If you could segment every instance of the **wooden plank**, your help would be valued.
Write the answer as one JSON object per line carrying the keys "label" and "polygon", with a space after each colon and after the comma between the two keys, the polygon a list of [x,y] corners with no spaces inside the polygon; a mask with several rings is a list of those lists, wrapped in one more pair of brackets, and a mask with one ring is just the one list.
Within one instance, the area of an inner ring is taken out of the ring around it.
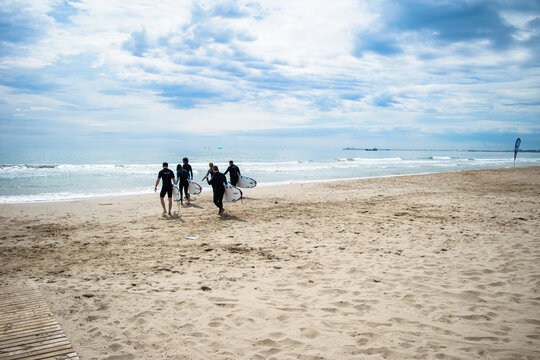
{"label": "wooden plank", "polygon": [[9,321],[9,320],[17,317],[18,316],[20,317],[31,316],[34,314],[39,314],[43,313],[48,314],[46,313],[52,314],[48,308],[44,307],[47,304],[45,304],[40,307],[36,307],[31,309],[19,309],[19,311],[12,311],[8,313],[0,314],[0,322],[5,321]]}
{"label": "wooden plank", "polygon": [[1,324],[4,320],[6,322],[11,321],[14,319],[21,319],[34,316],[36,315],[47,314],[49,313],[52,314],[48,309],[44,308],[35,308],[37,309],[26,310],[22,310],[18,312],[14,313],[0,314],[0,322]]}
{"label": "wooden plank", "polygon": [[24,308],[28,305],[38,304],[42,304],[46,303],[42,300],[44,299],[36,298],[25,298],[23,301],[19,300],[14,300],[10,303],[2,304],[0,304],[0,311],[5,312],[3,311],[8,311],[11,309],[15,309]]}
{"label": "wooden plank", "polygon": [[8,360],[23,359],[27,360],[50,359],[79,359],[78,355],[74,350],[38,289],[32,284],[28,283],[0,286],[0,360]]}
{"label": "wooden plank", "polygon": [[[8,317],[6,316],[11,316],[14,314],[21,314],[30,312],[38,310],[42,310],[47,309],[48,311],[48,307],[43,306],[47,304],[43,303],[40,303],[40,304],[29,305],[25,307],[22,307],[22,306],[18,309],[12,309],[3,313],[6,315],[3,315],[3,316]],[[2,314],[2,312],[0,312],[0,316],[2,316]]]}
{"label": "wooden plank", "polygon": [[0,304],[7,304],[26,299],[38,299],[43,300],[43,299],[42,295],[38,292],[34,291],[30,292],[25,292],[16,294],[15,296],[5,297],[0,298],[1,302]]}
{"label": "wooden plank", "polygon": [[0,338],[0,342],[10,342],[15,341],[20,339],[24,339],[34,337],[45,336],[49,335],[50,336],[56,333],[63,333],[60,325],[56,324],[44,328],[27,330],[1,336]]}
{"label": "wooden plank", "polygon": [[69,354],[63,354],[60,358],[59,356],[51,357],[41,358],[41,360],[80,360],[80,359],[77,353],[73,353]]}
{"label": "wooden plank", "polygon": [[45,302],[41,301],[33,301],[29,302],[22,302],[12,306],[1,308],[0,309],[0,313],[5,314],[22,311],[27,311],[32,309],[41,308],[47,307]]}
{"label": "wooden plank", "polygon": [[0,335],[0,342],[7,341],[12,339],[25,337],[30,336],[36,336],[36,335],[49,333],[57,331],[62,331],[59,325],[55,324],[47,327],[31,329],[29,330],[22,331],[15,333],[3,335]]}
{"label": "wooden plank", "polygon": [[12,296],[2,296],[0,297],[0,301],[3,303],[7,303],[11,301],[17,300],[24,296],[24,297],[28,299],[33,298],[41,298],[41,294],[39,292],[33,291],[29,291],[31,292],[22,292],[15,294],[10,295]]}
{"label": "wooden plank", "polygon": [[19,313],[8,314],[4,317],[3,318],[1,314],[0,316],[0,326],[2,325],[1,324],[17,320],[21,320],[28,319],[38,316],[42,316],[46,314],[53,314],[47,309],[42,308],[40,309],[35,309],[31,311],[22,311]]}
{"label": "wooden plank", "polygon": [[15,322],[21,323],[24,322],[29,322],[37,318],[43,318],[52,317],[54,318],[53,314],[45,309],[40,309],[35,312],[28,313],[26,312],[19,314],[13,314],[6,318],[0,319],[0,328],[8,324]]}
{"label": "wooden plank", "polygon": [[59,345],[49,346],[45,346],[41,348],[38,348],[27,351],[13,352],[15,353],[0,354],[0,359],[5,360],[26,359],[24,360],[35,359],[40,359],[44,357],[49,357],[54,356],[61,355],[72,352],[73,350],[68,340],[65,345],[57,346]]}
{"label": "wooden plank", "polygon": [[25,295],[21,294],[18,298],[14,299],[10,299],[6,301],[0,301],[0,308],[4,309],[8,309],[10,308],[19,306],[23,304],[30,303],[40,303],[44,302],[44,299],[40,296],[30,296],[26,297]]}
{"label": "wooden plank", "polygon": [[29,343],[33,341],[38,341],[42,339],[53,338],[59,336],[63,336],[61,329],[57,329],[52,331],[46,332],[26,334],[22,336],[15,336],[12,338],[6,339],[0,344],[0,348],[7,347],[12,346],[10,345],[16,344]]}
{"label": "wooden plank", "polygon": [[21,358],[17,358],[17,360],[42,360],[46,359],[61,360],[66,360],[79,359],[78,355],[74,358],[72,357],[68,357],[69,354],[67,354],[62,350],[56,353],[42,354],[35,355],[28,357]]}
{"label": "wooden plank", "polygon": [[23,296],[24,296],[24,301],[27,302],[42,302],[44,301],[42,297],[37,295],[33,294],[29,296],[22,295],[17,298],[2,300],[0,303],[0,308],[7,308],[11,307],[16,306],[22,303],[21,301]]}
{"label": "wooden plank", "polygon": [[54,319],[50,321],[44,322],[13,328],[12,328],[1,333],[1,335],[15,335],[27,330],[37,330],[41,329],[46,328],[49,326],[57,325],[57,323]]}
{"label": "wooden plank", "polygon": [[5,285],[1,287],[0,288],[0,294],[7,295],[19,293],[24,292],[33,292],[37,291],[40,292],[38,290],[33,283],[27,282],[23,282],[25,283],[19,283],[15,285]]}
{"label": "wooden plank", "polygon": [[0,299],[3,302],[14,300],[21,297],[23,295],[24,295],[28,298],[33,297],[41,297],[41,294],[36,290],[33,290],[29,291],[21,291],[16,293],[12,293],[8,295],[2,295],[1,294]]}
{"label": "wooden plank", "polygon": [[13,297],[18,295],[19,294],[23,293],[36,292],[36,290],[31,284],[27,284],[25,285],[9,287],[3,287],[0,291],[0,296],[3,297]]}
{"label": "wooden plank", "polygon": [[4,335],[25,330],[35,329],[57,324],[56,319],[52,318],[53,319],[47,319],[39,320],[29,323],[22,323],[20,324],[14,323],[0,330],[0,335]]}
{"label": "wooden plank", "polygon": [[22,346],[46,341],[54,340],[59,338],[63,338],[65,336],[61,332],[57,332],[57,333],[41,335],[42,336],[36,336],[28,337],[24,338],[14,339],[10,341],[3,342],[0,346],[0,350],[11,348],[18,346]]}
{"label": "wooden plank", "polygon": [[22,353],[42,348],[47,349],[58,347],[69,344],[69,341],[64,337],[60,338],[45,340],[39,342],[20,345],[7,348],[0,350],[0,359],[3,354],[11,354]]}

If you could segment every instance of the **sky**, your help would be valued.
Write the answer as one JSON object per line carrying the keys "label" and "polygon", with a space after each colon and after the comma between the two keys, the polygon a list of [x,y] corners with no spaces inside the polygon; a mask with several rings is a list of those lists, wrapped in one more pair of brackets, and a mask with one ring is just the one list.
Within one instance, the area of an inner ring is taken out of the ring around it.
{"label": "sky", "polygon": [[251,1],[129,0],[1,0],[0,5],[0,143],[0,152],[16,151],[22,144],[49,147],[63,142],[75,146],[82,143],[104,146],[127,143],[148,146],[161,142],[209,143],[244,143],[253,146],[325,145],[407,148],[463,148],[512,149],[516,136],[522,138],[522,149],[540,149],[540,1],[532,0],[374,0],[259,0]]}

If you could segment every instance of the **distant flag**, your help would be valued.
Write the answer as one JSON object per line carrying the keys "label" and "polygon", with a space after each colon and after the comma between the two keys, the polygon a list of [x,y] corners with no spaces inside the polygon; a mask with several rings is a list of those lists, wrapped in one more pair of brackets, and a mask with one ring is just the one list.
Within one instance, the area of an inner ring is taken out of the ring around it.
{"label": "distant flag", "polygon": [[520,143],[521,143],[521,139],[519,138],[518,137],[515,143],[514,156],[514,163],[515,163],[518,151],[519,151]]}

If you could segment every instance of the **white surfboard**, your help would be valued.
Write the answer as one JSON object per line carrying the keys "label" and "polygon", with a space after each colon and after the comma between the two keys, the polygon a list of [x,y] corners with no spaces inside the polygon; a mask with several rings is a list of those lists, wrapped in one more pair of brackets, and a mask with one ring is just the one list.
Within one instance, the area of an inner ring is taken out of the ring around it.
{"label": "white surfboard", "polygon": [[256,180],[253,179],[249,177],[242,175],[240,175],[239,178],[238,183],[237,181],[236,187],[243,188],[254,188],[257,184]]}
{"label": "white surfboard", "polygon": [[192,195],[199,195],[202,191],[202,187],[198,184],[195,182],[191,180],[188,180],[189,183],[188,188],[188,193]]}
{"label": "white surfboard", "polygon": [[173,189],[172,194],[174,201],[179,202],[181,199],[179,190],[178,186],[173,184]]}
{"label": "white surfboard", "polygon": [[235,187],[230,184],[226,184],[225,187],[225,192],[223,197],[223,201],[226,202],[235,202],[241,199],[242,197],[242,191],[236,187]]}

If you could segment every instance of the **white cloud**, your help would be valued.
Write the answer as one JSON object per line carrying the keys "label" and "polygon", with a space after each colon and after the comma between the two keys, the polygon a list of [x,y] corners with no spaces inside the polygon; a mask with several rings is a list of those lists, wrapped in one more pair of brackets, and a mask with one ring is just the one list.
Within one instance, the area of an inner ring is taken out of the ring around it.
{"label": "white cloud", "polygon": [[[69,4],[76,9],[66,22],[57,22],[51,13],[60,2],[52,1],[4,2],[0,9],[17,11],[30,25],[38,19],[39,32],[24,42],[10,45],[10,52],[0,57],[1,95],[0,112],[7,117],[17,107],[43,112],[35,121],[54,126],[59,123],[118,132],[147,131],[168,127],[173,131],[209,134],[238,130],[245,131],[283,128],[336,127],[359,126],[369,131],[388,131],[403,127],[431,133],[470,131],[536,131],[539,112],[539,74],[535,67],[526,67],[532,50],[522,43],[513,46],[494,48],[488,40],[480,38],[441,43],[423,38],[424,34],[412,28],[398,34],[401,53],[386,55],[371,51],[354,54],[358,37],[386,31],[388,17],[369,2],[352,0],[334,2],[306,0],[292,2],[283,0],[201,2],[197,1],[108,1],[86,0]],[[534,35],[525,25],[537,15],[508,10],[502,15],[507,23],[520,28],[515,41],[524,41]],[[389,33],[377,40],[391,39],[396,33]]]}

